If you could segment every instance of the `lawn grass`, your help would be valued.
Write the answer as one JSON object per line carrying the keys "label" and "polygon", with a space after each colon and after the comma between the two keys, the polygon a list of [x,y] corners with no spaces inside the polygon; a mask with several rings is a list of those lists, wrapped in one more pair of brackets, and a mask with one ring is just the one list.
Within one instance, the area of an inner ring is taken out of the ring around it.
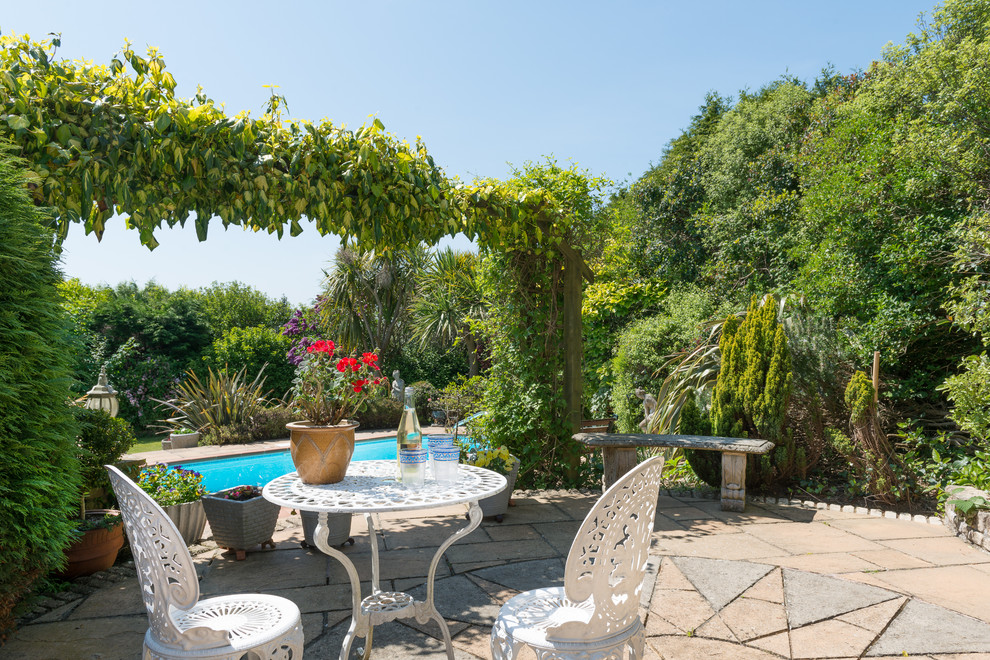
{"label": "lawn grass", "polygon": [[128,451],[129,454],[153,451],[157,451],[162,449],[161,443],[163,436],[159,435],[150,435],[146,436],[138,437],[136,442]]}

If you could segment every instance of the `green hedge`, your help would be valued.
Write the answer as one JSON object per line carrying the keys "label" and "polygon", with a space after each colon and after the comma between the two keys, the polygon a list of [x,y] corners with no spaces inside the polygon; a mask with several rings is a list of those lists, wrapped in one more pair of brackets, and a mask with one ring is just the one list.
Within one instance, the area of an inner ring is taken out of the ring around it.
{"label": "green hedge", "polygon": [[64,347],[67,324],[56,287],[61,280],[51,232],[41,227],[49,218],[31,203],[19,160],[14,162],[0,146],[0,398],[0,550],[0,635],[12,625],[11,609],[34,581],[64,564],[64,548],[68,545],[74,524],[72,518],[80,492],[79,465],[75,456],[76,424],[66,403],[70,395],[68,352]]}

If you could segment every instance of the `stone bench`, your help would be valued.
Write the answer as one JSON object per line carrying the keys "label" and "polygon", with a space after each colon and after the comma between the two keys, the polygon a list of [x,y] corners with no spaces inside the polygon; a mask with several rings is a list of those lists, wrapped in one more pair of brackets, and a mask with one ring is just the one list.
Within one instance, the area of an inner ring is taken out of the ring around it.
{"label": "stone bench", "polygon": [[743,511],[745,507],[745,480],[747,456],[751,454],[765,454],[775,446],[767,440],[683,435],[588,433],[576,433],[573,438],[589,447],[602,449],[604,466],[603,488],[608,488],[638,463],[637,448],[642,447],[671,448],[722,451],[721,509],[727,511]]}

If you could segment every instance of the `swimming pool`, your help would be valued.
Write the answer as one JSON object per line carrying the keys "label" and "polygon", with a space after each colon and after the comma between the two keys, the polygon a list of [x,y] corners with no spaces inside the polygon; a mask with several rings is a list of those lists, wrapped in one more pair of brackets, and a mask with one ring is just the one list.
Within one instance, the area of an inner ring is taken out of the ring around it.
{"label": "swimming pool", "polygon": [[[209,493],[240,485],[257,485],[262,486],[279,476],[294,471],[289,450],[229,457],[189,461],[171,464],[200,472],[204,476],[203,485]],[[396,458],[396,441],[394,437],[377,440],[369,440],[356,443],[352,460],[383,460]]]}

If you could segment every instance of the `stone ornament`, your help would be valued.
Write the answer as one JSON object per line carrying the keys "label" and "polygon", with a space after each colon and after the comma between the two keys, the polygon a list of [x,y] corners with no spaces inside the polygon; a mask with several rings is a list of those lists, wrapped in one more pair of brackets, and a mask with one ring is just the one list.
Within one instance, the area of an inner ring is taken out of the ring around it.
{"label": "stone ornament", "polygon": [[518,657],[523,647],[530,647],[538,658],[571,658],[589,660],[622,658],[624,648],[629,645],[631,658],[643,658],[645,635],[638,612],[657,506],[663,459],[655,456],[625,475],[605,492],[585,518],[571,546],[566,563],[564,587],[536,589],[518,594],[502,606],[492,631],[490,644],[493,658],[509,660]]}
{"label": "stone ornament", "polygon": [[216,660],[238,660],[246,654],[265,660],[283,660],[302,658],[304,639],[299,609],[291,600],[270,595],[254,594],[223,596],[200,600],[199,583],[191,556],[176,527],[156,503],[117,468],[106,465],[118,501],[131,547],[144,603],[148,612],[150,627],[145,635],[143,659],[147,660],[188,658],[192,657]]}

